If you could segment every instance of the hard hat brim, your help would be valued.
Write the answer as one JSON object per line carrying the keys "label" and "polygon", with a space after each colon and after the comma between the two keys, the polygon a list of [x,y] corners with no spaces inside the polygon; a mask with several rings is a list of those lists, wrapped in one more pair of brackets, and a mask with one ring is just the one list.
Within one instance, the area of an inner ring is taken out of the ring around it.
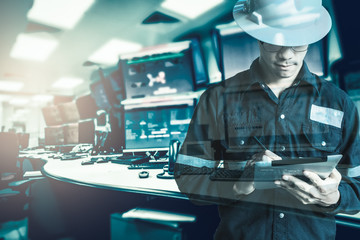
{"label": "hard hat brim", "polygon": [[266,25],[262,23],[258,24],[253,21],[249,19],[249,15],[242,11],[236,11],[234,7],[233,16],[235,21],[239,27],[254,38],[264,42],[276,45],[285,46],[298,46],[307,45],[316,42],[320,40],[327,35],[331,28],[332,23],[330,15],[324,7],[320,7],[320,16],[313,24],[305,25],[293,29],[289,28],[278,28]]}

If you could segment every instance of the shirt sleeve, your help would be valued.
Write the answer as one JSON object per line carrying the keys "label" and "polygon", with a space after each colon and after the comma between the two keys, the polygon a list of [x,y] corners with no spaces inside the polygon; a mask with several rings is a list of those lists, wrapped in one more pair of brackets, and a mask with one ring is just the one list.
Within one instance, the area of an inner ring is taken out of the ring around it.
{"label": "shirt sleeve", "polygon": [[359,115],[356,107],[350,99],[344,112],[343,133],[343,140],[341,150],[343,157],[338,167],[338,169],[342,175],[342,179],[340,185],[339,184],[340,199],[338,203],[335,208],[331,209],[331,212],[338,213],[355,214],[360,211],[360,149],[359,126]]}
{"label": "shirt sleeve", "polygon": [[222,101],[221,97],[218,98],[216,89],[210,88],[201,96],[194,113],[188,130],[186,138],[180,149],[175,165],[175,179],[180,191],[188,196],[193,202],[200,203],[222,203],[228,199],[235,199],[232,188],[234,183],[228,182],[223,182],[211,181],[209,177],[212,171],[219,165],[221,158],[221,143],[224,138],[224,125],[221,117]]}

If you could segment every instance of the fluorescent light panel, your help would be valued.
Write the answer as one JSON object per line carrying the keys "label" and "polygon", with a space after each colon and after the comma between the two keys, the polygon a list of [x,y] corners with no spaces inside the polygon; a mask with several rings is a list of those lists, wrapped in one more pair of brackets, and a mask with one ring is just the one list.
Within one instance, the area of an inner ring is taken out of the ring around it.
{"label": "fluorescent light panel", "polygon": [[14,115],[18,118],[25,117],[25,115],[29,114],[31,112],[29,111],[31,110],[22,108],[17,110],[16,110]]}
{"label": "fluorescent light panel", "polygon": [[52,95],[36,95],[32,97],[32,100],[36,102],[49,102],[53,100],[54,98],[54,96]]}
{"label": "fluorescent light panel", "polygon": [[60,89],[72,89],[81,84],[85,81],[84,80],[80,78],[70,77],[64,77],[62,78],[61,78],[52,85],[53,88]]}
{"label": "fluorescent light panel", "polygon": [[0,81],[0,91],[11,92],[17,92],[21,90],[23,88],[24,84],[23,82],[11,81]]}
{"label": "fluorescent light panel", "polygon": [[86,11],[92,6],[95,0],[40,0],[36,0],[33,7],[28,13],[28,19],[32,20],[32,21],[59,28],[62,29],[72,29],[79,21],[83,16]]}
{"label": "fluorescent light panel", "polygon": [[191,0],[165,0],[161,5],[162,8],[172,11],[189,18],[194,19],[218,5],[224,1],[225,0],[195,0],[197,1]]}
{"label": "fluorescent light panel", "polygon": [[9,101],[12,97],[9,95],[2,95],[1,93],[0,98],[0,102],[5,102]]}
{"label": "fluorescent light panel", "polygon": [[112,65],[110,64],[115,64],[118,62],[119,58],[120,55],[126,53],[139,51],[142,47],[142,45],[141,44],[123,40],[117,39],[111,39],[91,55],[88,60],[93,62],[107,64]]}
{"label": "fluorescent light panel", "polygon": [[46,60],[53,51],[54,51],[58,44],[57,40],[49,38],[42,36],[26,34],[19,34],[13,47],[10,54],[12,58],[20,59],[24,60],[37,61],[41,62]]}
{"label": "fluorescent light panel", "polygon": [[31,101],[27,98],[14,98],[10,100],[9,103],[9,104],[18,106],[22,106],[26,105]]}

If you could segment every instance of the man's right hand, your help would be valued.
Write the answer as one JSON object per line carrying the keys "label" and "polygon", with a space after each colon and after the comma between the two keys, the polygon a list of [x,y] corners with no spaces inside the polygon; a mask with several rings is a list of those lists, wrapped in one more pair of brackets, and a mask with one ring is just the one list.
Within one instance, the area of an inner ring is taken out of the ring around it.
{"label": "man's right hand", "polygon": [[265,162],[269,162],[279,160],[282,158],[269,150],[265,150],[264,152],[258,153],[253,155],[251,160],[248,160],[241,178],[240,177],[239,181],[234,184],[233,188],[235,195],[241,198],[241,196],[248,195],[252,193],[255,189],[254,184],[254,166],[256,162],[264,161]]}

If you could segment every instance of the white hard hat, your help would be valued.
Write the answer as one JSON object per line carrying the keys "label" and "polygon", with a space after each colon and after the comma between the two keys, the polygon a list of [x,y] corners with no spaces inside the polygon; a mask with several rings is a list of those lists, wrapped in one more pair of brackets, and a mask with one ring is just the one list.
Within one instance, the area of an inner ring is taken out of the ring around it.
{"label": "white hard hat", "polygon": [[331,18],[328,12],[322,5],[322,0],[239,0],[235,5],[233,11],[233,15],[236,22],[245,32],[257,39],[264,42],[276,45],[285,46],[298,46],[310,44],[320,40],[328,33],[331,27]]}

